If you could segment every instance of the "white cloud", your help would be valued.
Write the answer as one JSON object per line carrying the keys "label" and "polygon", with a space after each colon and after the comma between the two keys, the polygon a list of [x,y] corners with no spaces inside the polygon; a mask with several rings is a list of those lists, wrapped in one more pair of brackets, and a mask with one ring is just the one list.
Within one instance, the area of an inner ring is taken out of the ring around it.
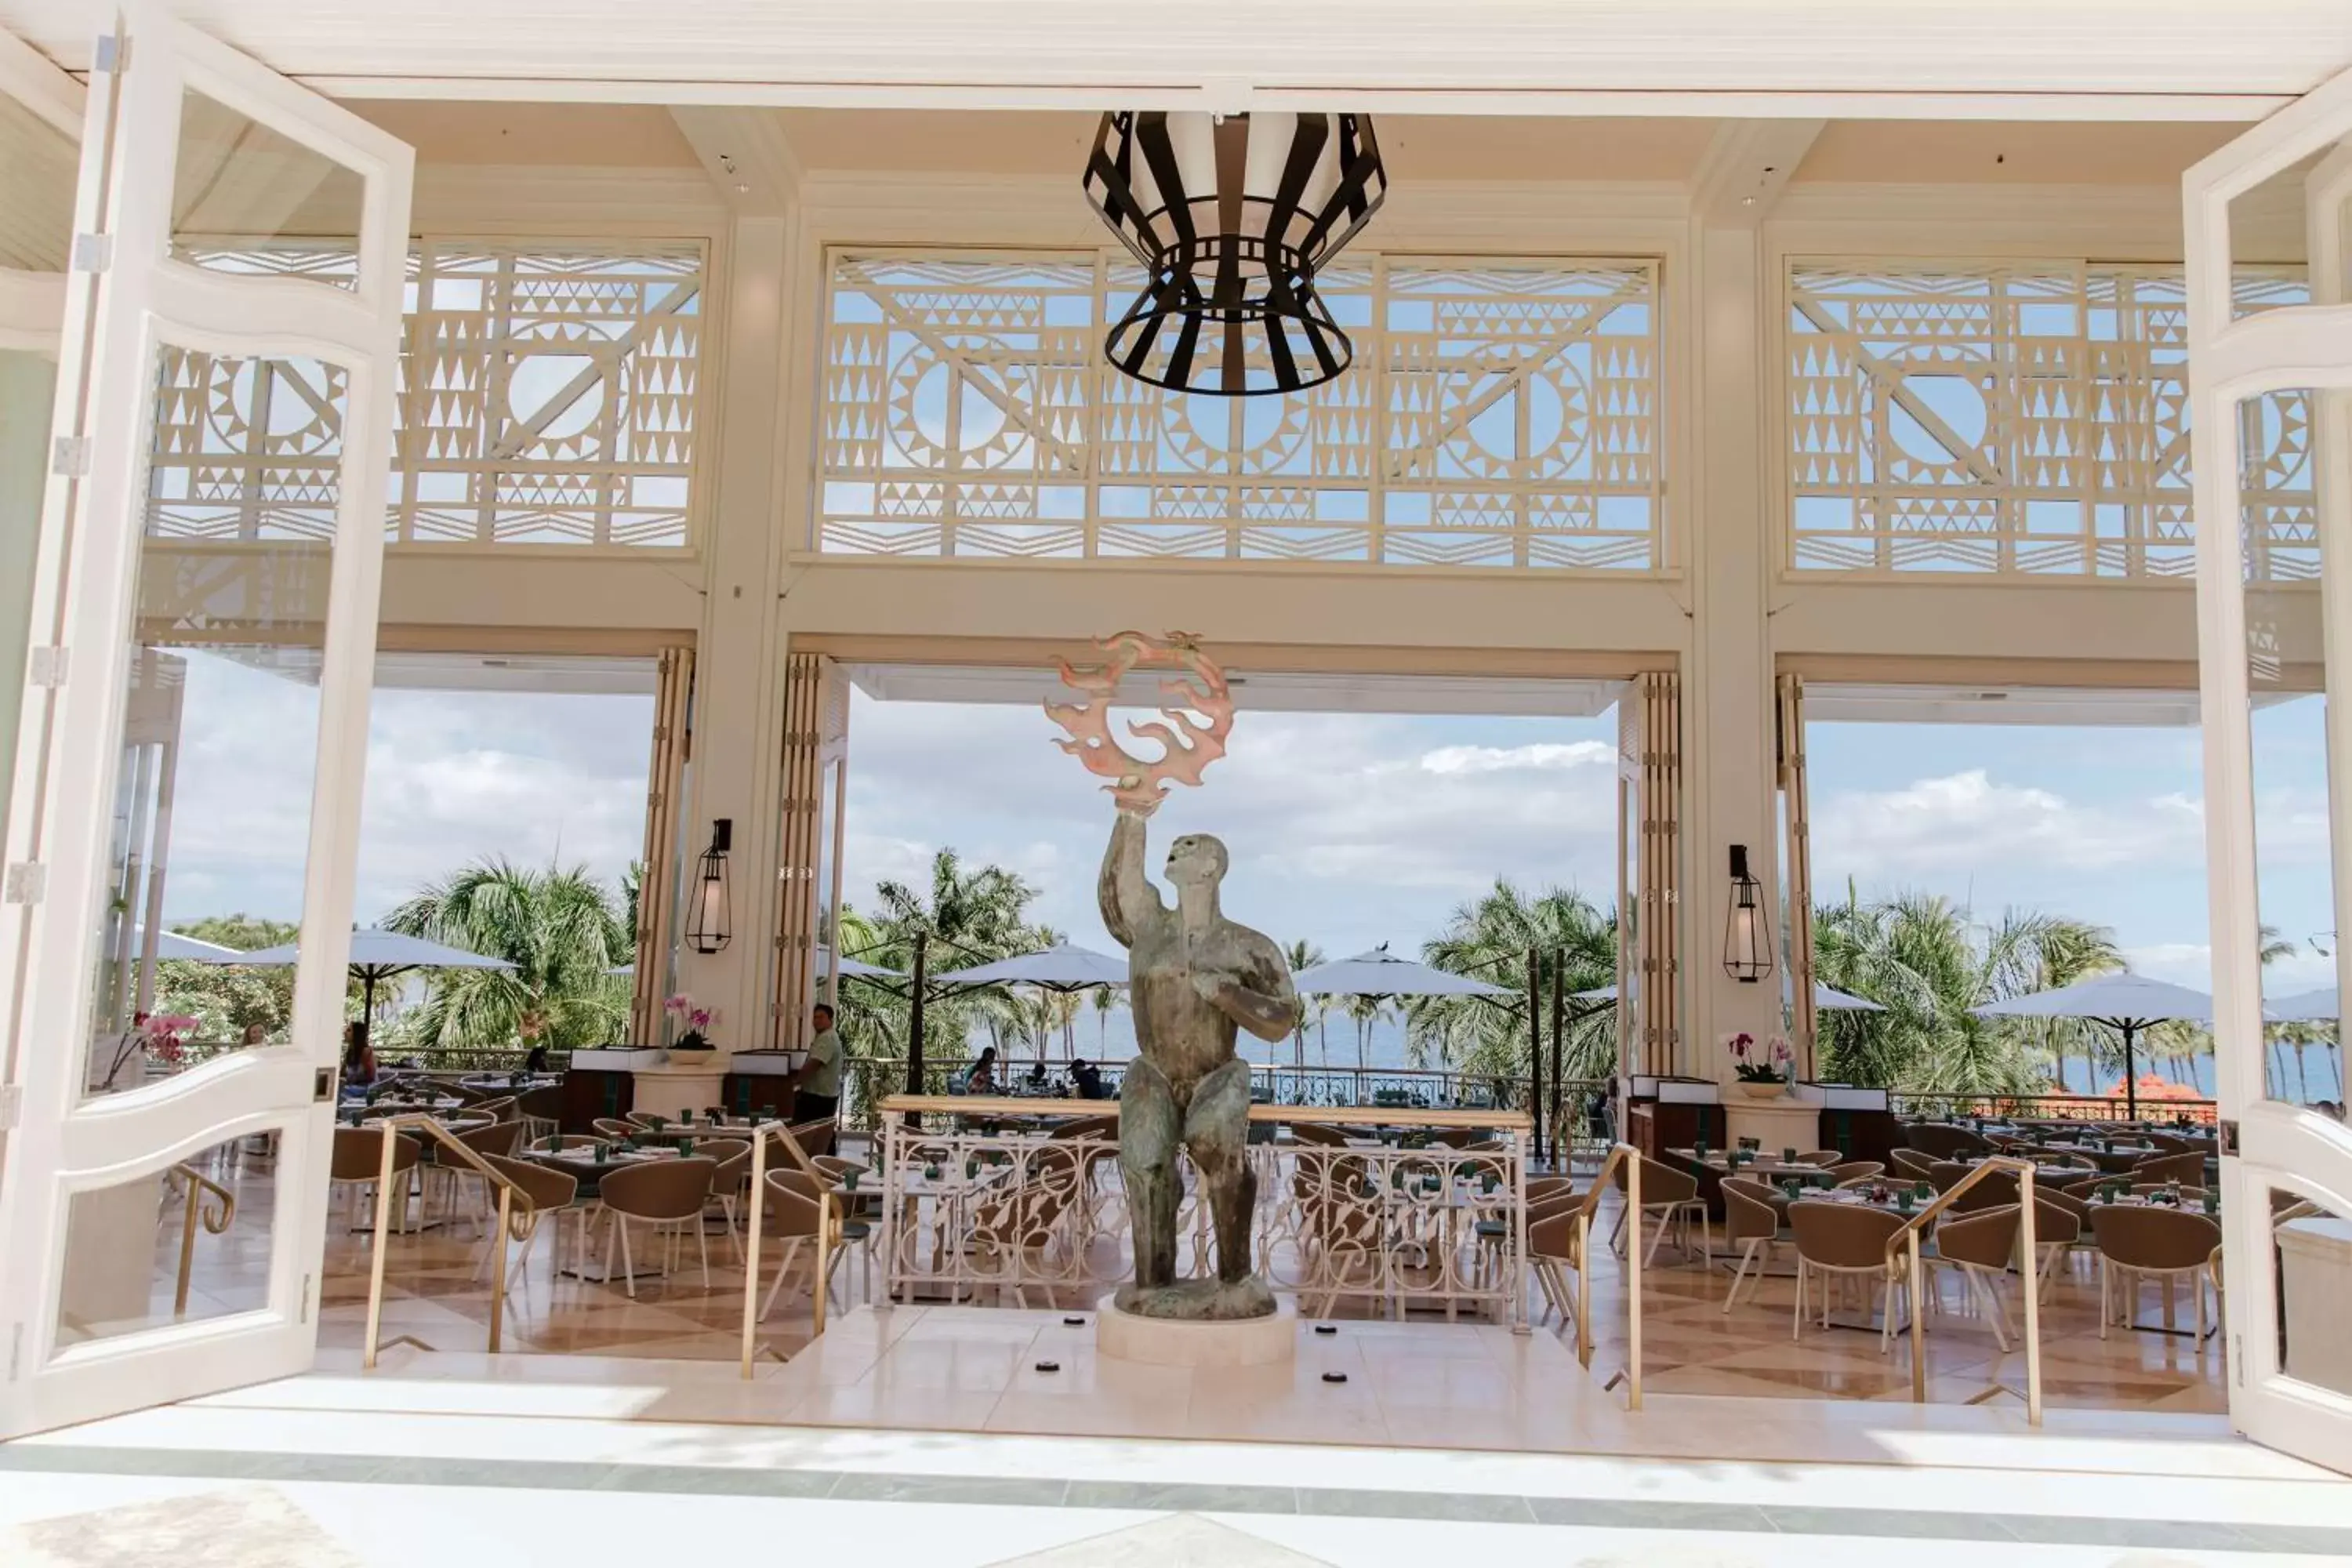
{"label": "white cloud", "polygon": [[1569,743],[1537,743],[1507,748],[1483,746],[1454,746],[1436,749],[1423,754],[1418,764],[1425,771],[1436,773],[1468,773],[1534,770],[1561,770],[1613,763],[1616,754],[1614,747],[1596,740]]}
{"label": "white cloud", "polygon": [[1970,869],[2011,861],[2081,870],[2101,869],[2150,862],[2197,863],[2203,854],[2200,804],[2177,792],[2099,805],[2080,803],[2044,787],[1998,783],[1982,767],[1882,791],[1843,791],[1817,801],[1812,816],[1817,875],[1873,879]]}

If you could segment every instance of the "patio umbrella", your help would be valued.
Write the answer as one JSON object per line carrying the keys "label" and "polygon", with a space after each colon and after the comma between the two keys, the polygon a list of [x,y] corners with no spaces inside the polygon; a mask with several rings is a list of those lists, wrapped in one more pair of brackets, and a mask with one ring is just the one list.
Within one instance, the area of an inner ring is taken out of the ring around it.
{"label": "patio umbrella", "polygon": [[[463,968],[512,971],[517,967],[513,963],[393,931],[372,928],[352,932],[348,964],[351,972],[363,980],[366,1016],[372,1017],[375,987],[380,981],[418,969]],[[292,965],[298,962],[298,944],[289,943],[245,953],[236,963],[259,966]]]}
{"label": "patio umbrella", "polygon": [[[846,958],[839,960],[838,973],[844,978],[888,979],[893,980],[905,978],[899,972]],[[830,950],[819,946],[815,951],[814,973],[822,976],[834,962]],[[609,976],[634,977],[635,966],[632,962],[613,966],[605,972]]]}
{"label": "patio umbrella", "polygon": [[[1043,951],[936,974],[932,983],[943,985],[977,986],[998,984],[1024,984],[1061,992],[1124,985],[1129,981],[1129,963],[1125,957],[1114,957],[1072,944],[1061,943]],[[851,973],[845,964],[843,973]]]}
{"label": "patio umbrella", "polygon": [[2340,1017],[2339,988],[2332,985],[2264,1003],[2265,1016],[2273,1021],[2282,1023],[2334,1022]]}
{"label": "patio umbrella", "polygon": [[2067,986],[1984,1005],[1972,1010],[1977,1016],[2070,1017],[2086,1019],[2118,1030],[2123,1043],[2127,1119],[2137,1120],[2137,1090],[2134,1046],[2137,1032],[2157,1023],[2177,1020],[2205,1022],[2210,1020],[2212,1003],[2207,993],[2123,972],[2099,975]]}
{"label": "patio umbrella", "polygon": [[1517,991],[1459,973],[1444,971],[1392,954],[1385,942],[1379,948],[1351,958],[1310,966],[1293,974],[1294,989],[1301,994],[1328,994],[1383,997],[1454,995],[1516,997]]}
{"label": "patio umbrella", "polygon": [[[220,965],[240,964],[249,961],[247,954],[232,948],[187,936],[178,932],[164,931],[156,935],[155,957],[159,960],[199,963]],[[143,946],[145,932],[142,930],[133,932],[133,946]]]}

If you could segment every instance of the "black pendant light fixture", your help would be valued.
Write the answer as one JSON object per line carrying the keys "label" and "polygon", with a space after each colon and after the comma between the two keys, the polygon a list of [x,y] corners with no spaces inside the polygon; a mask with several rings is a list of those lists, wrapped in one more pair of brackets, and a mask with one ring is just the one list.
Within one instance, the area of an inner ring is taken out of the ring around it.
{"label": "black pendant light fixture", "polygon": [[731,898],[728,862],[731,846],[731,819],[715,819],[710,845],[698,860],[693,889],[690,895],[687,941],[693,951],[705,955],[718,953],[727,947],[731,938]]}
{"label": "black pendant light fixture", "polygon": [[1754,984],[1772,970],[1772,935],[1762,907],[1760,884],[1749,869],[1748,847],[1737,844],[1730,846],[1728,860],[1729,891],[1724,955],[1725,972],[1738,982]]}
{"label": "black pendant light fixture", "polygon": [[1328,382],[1348,369],[1353,347],[1316,291],[1318,272],[1360,232],[1384,199],[1387,179],[1369,115],[1125,111],[1105,114],[1082,182],[1089,203],[1148,272],[1145,287],[1106,339],[1106,356],[1123,374],[1167,389],[1229,396],[1289,393]]}

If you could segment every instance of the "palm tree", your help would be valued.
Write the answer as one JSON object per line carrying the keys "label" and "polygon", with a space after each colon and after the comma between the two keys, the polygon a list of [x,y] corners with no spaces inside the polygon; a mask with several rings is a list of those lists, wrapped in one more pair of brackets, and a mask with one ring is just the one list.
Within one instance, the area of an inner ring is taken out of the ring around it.
{"label": "palm tree", "polygon": [[[1617,922],[1575,889],[1553,887],[1531,898],[1508,879],[1499,879],[1487,893],[1455,909],[1442,934],[1423,944],[1423,959],[1433,967],[1515,988],[1526,985],[1528,951],[1538,952],[1541,989],[1548,999],[1557,979],[1570,994],[1614,984],[1617,968]],[[1526,1015],[1477,997],[1415,997],[1407,1006],[1408,1039],[1418,1062],[1434,1057],[1457,1070],[1515,1078],[1530,1073]],[[1554,1040],[1548,1000],[1537,1010],[1548,1049],[1570,1078],[1601,1078],[1614,1070],[1614,1027],[1608,1008],[1571,1010],[1561,1037]]]}
{"label": "palm tree", "polygon": [[[1328,995],[1302,996],[1293,1031],[1295,1067],[1304,1068],[1306,1033],[1310,1012],[1319,1019],[1329,1012],[1330,999]],[[1306,939],[1297,939],[1290,943],[1284,954],[1293,975],[1326,962],[1326,955],[1318,946]]]}
{"label": "palm tree", "polygon": [[2011,910],[1990,927],[1979,927],[1947,899],[1910,893],[1864,904],[1850,892],[1847,903],[1818,909],[1815,917],[1816,978],[1821,983],[1879,1003],[1885,1011],[1824,1013],[1820,1025],[1821,1069],[1826,1078],[1889,1088],[1967,1092],[2030,1092],[2041,1087],[2040,1063],[2054,1061],[2063,1092],[2066,1055],[2080,1048],[2089,1062],[2112,1047],[2097,1026],[2078,1019],[1979,1018],[1971,1010],[1990,1002],[2064,985],[2123,965],[2112,933],[2104,928],[2063,917]]}
{"label": "palm tree", "polygon": [[384,918],[384,928],[508,961],[512,971],[454,970],[430,972],[425,1000],[401,1021],[400,1036],[416,1045],[443,1047],[507,1046],[518,1040],[561,1049],[592,1046],[616,1039],[626,1026],[630,984],[606,972],[629,957],[633,947],[614,894],[582,868],[526,868],[497,858],[477,861],[413,896]]}
{"label": "palm tree", "polygon": [[[1024,923],[1023,913],[1039,891],[1011,870],[992,864],[969,868],[950,847],[934,854],[929,888],[919,889],[892,879],[876,885],[877,912],[859,919],[859,929],[871,934],[862,955],[901,972],[911,972],[915,934],[927,934],[929,972],[938,973],[1036,950],[1038,931]],[[926,1000],[926,1040],[952,1047],[940,1052],[940,1059],[961,1055],[971,1029],[983,1024],[999,1038],[1009,1023],[1020,1027],[1023,1016],[1008,993],[1000,988]],[[903,1048],[911,1008],[908,997],[877,994],[864,1023],[894,1048]],[[843,919],[845,936],[853,913],[845,909]]]}

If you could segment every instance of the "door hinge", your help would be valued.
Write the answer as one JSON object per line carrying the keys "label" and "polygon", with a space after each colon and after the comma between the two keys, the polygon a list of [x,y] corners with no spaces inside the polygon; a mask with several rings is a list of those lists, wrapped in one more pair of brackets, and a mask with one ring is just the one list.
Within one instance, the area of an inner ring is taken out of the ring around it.
{"label": "door hinge", "polygon": [[23,1089],[20,1084],[0,1085],[0,1131],[13,1131],[18,1126],[22,1114]]}
{"label": "door hinge", "polygon": [[303,1280],[299,1310],[299,1321],[307,1325],[310,1318],[311,1304],[311,1296],[313,1275],[306,1274]]}
{"label": "door hinge", "polygon": [[131,40],[118,34],[102,34],[95,41],[91,63],[93,70],[118,74],[126,71],[131,62]]}
{"label": "door hinge", "polygon": [[0,879],[0,902],[28,905],[39,903],[45,893],[46,866],[39,862],[16,862],[6,867],[4,879]]}
{"label": "door hinge", "polygon": [[2246,1387],[2246,1372],[2242,1334],[2232,1332],[2230,1352],[2230,1361],[2235,1371],[2236,1380],[2240,1387]]}
{"label": "door hinge", "polygon": [[2238,1157],[2241,1152],[2240,1122],[2235,1120],[2222,1120],[2218,1122],[2218,1154],[2226,1157]]}
{"label": "door hinge", "polygon": [[68,648],[54,646],[30,647],[27,661],[27,683],[34,687],[50,689],[61,688],[66,684],[68,664]]}
{"label": "door hinge", "polygon": [[89,474],[91,461],[91,442],[89,437],[58,437],[53,443],[52,471],[55,476],[68,478],[84,478]]}
{"label": "door hinge", "polygon": [[114,247],[112,236],[104,234],[82,233],[74,237],[71,253],[72,270],[94,274],[105,272],[110,266]]}

